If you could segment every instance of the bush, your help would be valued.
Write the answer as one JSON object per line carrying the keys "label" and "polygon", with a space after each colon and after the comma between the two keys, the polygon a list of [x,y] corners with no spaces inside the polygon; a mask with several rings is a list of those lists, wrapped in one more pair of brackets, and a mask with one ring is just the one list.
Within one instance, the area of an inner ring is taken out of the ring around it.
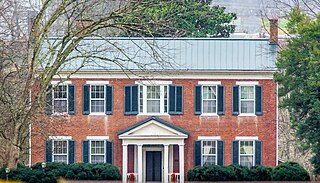
{"label": "bush", "polygon": [[251,168],[250,167],[249,175],[248,173],[248,178],[253,181],[271,181],[272,179],[272,168],[270,167],[259,166],[255,166]]}
{"label": "bush", "polygon": [[309,181],[310,179],[309,173],[302,167],[297,163],[293,162],[285,162],[275,167],[272,171],[272,180],[277,181]]}
{"label": "bush", "polygon": [[[121,176],[119,170],[114,165],[101,163],[102,164],[91,164],[77,163],[68,165],[61,163],[47,163],[45,168],[42,168],[41,163],[38,163],[30,168],[23,166],[19,165],[16,169],[12,169],[8,175],[10,180],[19,180],[24,182],[33,183],[56,183],[60,177],[65,178],[71,180],[120,180]],[[6,165],[0,169],[0,179],[6,179],[6,175],[5,171]]]}
{"label": "bush", "polygon": [[225,181],[229,180],[229,172],[224,168],[220,166],[214,165],[209,165],[211,166],[195,167],[193,170],[189,170],[188,173],[188,180],[191,181]]}

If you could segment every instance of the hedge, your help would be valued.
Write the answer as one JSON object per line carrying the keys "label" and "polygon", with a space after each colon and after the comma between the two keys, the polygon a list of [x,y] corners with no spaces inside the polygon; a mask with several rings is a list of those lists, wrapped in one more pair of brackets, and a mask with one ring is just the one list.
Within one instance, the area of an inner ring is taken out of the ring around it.
{"label": "hedge", "polygon": [[[92,164],[76,163],[68,165],[61,163],[47,163],[45,168],[42,168],[41,163],[38,163],[31,167],[31,168],[20,165],[15,169],[11,169],[8,175],[9,180],[19,180],[24,182],[33,183],[56,183],[58,178],[64,178],[70,180],[120,180],[121,176],[118,168],[113,165],[105,163]],[[6,175],[5,171],[6,165],[0,169],[0,179],[6,179]]]}
{"label": "hedge", "polygon": [[206,166],[201,166],[203,167],[198,166],[193,169],[189,170],[187,175],[188,181],[309,181],[310,177],[307,171],[297,163],[290,162],[286,162],[279,165],[272,169],[272,168],[264,166],[255,166],[250,168],[237,165],[223,166],[214,165]]}

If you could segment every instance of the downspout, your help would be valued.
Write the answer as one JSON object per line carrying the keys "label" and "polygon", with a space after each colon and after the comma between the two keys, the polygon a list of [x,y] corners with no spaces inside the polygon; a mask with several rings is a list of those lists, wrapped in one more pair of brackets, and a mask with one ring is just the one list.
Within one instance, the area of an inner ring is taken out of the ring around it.
{"label": "downspout", "polygon": [[276,165],[278,165],[279,156],[278,158],[279,151],[278,153],[279,147],[278,148],[279,141],[278,143],[279,139],[278,135],[279,121],[279,109],[278,105],[279,101],[278,91],[279,87],[278,82],[276,84],[277,89],[276,87]]}

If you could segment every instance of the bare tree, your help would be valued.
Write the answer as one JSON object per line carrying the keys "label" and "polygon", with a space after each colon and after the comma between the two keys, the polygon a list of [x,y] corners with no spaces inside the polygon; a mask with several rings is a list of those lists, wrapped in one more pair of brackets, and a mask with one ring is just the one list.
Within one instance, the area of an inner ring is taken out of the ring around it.
{"label": "bare tree", "polygon": [[[92,62],[107,69],[109,64],[115,64],[125,71],[128,69],[127,64],[131,63],[136,65],[139,70],[148,71],[151,65],[157,64],[160,68],[171,67],[170,62],[166,62],[159,56],[160,49],[156,49],[156,45],[148,41],[148,54],[154,58],[150,64],[137,61],[123,49],[108,39],[102,38],[107,35],[114,35],[120,32],[131,32],[136,33],[147,32],[150,36],[154,30],[165,29],[172,29],[172,32],[180,32],[165,25],[169,17],[165,17],[156,21],[145,20],[140,23],[122,22],[116,19],[130,16],[156,3],[169,3],[153,0],[147,1],[133,0],[123,1],[93,0],[43,0],[38,7],[26,6],[30,2],[22,0],[2,0],[0,4],[0,72],[0,109],[1,113],[0,122],[0,163],[8,163],[8,167],[15,167],[20,159],[21,155],[28,149],[27,143],[30,124],[42,129],[43,109],[46,105],[43,101],[50,90],[48,89],[54,76],[58,75],[59,71],[70,64],[75,64],[74,59],[81,59],[81,63],[77,62],[77,68],[70,75]],[[84,41],[89,37],[99,37],[105,46],[101,47],[90,47],[90,43]],[[102,52],[115,50],[123,56],[120,57],[110,57]],[[111,1],[115,3],[113,7],[106,10]],[[24,13],[27,18],[19,19],[19,14]],[[54,35],[58,35],[60,39],[50,39]],[[22,10],[27,10],[26,14]],[[83,49],[89,47],[91,49]]]}

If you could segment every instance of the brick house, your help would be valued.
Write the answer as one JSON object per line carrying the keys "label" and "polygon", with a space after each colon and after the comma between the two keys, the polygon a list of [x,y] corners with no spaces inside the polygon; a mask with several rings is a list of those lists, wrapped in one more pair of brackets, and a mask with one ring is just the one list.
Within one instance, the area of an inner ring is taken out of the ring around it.
{"label": "brick house", "polygon": [[[273,80],[273,74],[275,69],[276,45],[265,39],[249,39],[211,38],[191,39],[185,38],[173,39],[163,38],[155,39],[111,38],[110,43],[134,50],[134,58],[140,63],[149,63],[148,60],[154,57],[146,47],[145,43],[156,43],[159,49],[167,50],[161,58],[172,59],[179,69],[168,69],[164,72],[152,72],[147,79],[141,76],[136,65],[123,64],[134,73],[123,73],[116,65],[102,65],[109,68],[108,72],[94,64],[83,68],[68,79],[58,85],[47,97],[48,104],[46,111],[49,120],[64,118],[64,123],[46,139],[33,131],[31,139],[31,162],[61,162],[70,163],[77,162],[96,163],[103,162],[112,163],[119,168],[123,175],[123,182],[127,182],[127,178],[132,172],[138,182],[149,181],[170,181],[173,173],[182,183],[185,179],[186,172],[194,167],[212,164],[221,165],[239,164],[245,166],[263,165],[274,167],[277,163],[277,85]],[[52,81],[52,85],[56,85],[60,78],[66,78],[69,72],[78,66],[77,61],[70,65],[65,66],[56,80]],[[87,39],[85,45],[98,45],[102,47],[99,39]],[[151,68],[156,71],[162,70],[150,62]],[[112,54],[115,58],[120,55],[114,51],[106,54]]]}

